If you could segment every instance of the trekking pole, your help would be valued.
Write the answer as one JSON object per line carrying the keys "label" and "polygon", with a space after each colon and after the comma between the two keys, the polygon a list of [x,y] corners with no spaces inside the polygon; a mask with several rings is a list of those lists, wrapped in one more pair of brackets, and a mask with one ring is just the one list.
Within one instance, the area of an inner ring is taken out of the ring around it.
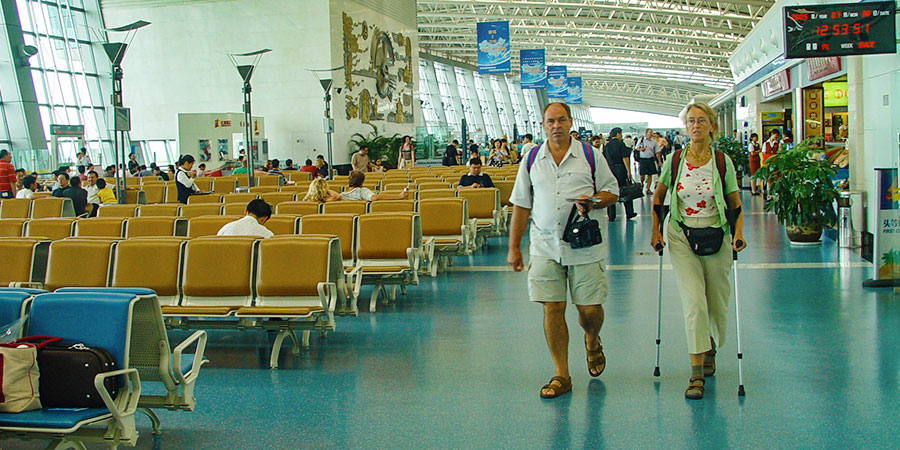
{"label": "trekking pole", "polygon": [[[738,396],[745,397],[745,390],[743,381],[742,362],[742,351],[740,325],[738,267],[738,252],[733,250],[733,269],[735,296],[735,308],[737,343],[737,354],[739,378]],[[734,235],[737,217],[741,215],[741,207],[736,208],[738,209],[728,210],[726,214],[732,231],[732,235]],[[738,241],[738,246],[742,245],[743,241]]]}
{"label": "trekking pole", "polygon": [[[658,293],[657,316],[656,351],[656,362],[653,374],[656,378],[660,376],[660,365],[661,325],[661,308],[662,286],[663,252],[664,253],[663,247],[660,243],[656,243],[655,250],[659,253],[658,274]],[[653,204],[653,210],[658,218],[660,233],[662,234],[664,227],[664,221],[669,209],[666,205],[657,205]]]}

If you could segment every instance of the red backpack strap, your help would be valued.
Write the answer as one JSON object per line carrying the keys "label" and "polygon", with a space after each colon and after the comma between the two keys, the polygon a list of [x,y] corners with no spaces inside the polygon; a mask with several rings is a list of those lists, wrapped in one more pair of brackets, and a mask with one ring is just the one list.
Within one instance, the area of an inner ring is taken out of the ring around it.
{"label": "red backpack strap", "polygon": [[675,180],[680,163],[683,150],[678,150],[673,153],[672,158],[673,158],[672,163],[670,167],[670,183],[675,183]]}
{"label": "red backpack strap", "polygon": [[723,197],[727,197],[727,194],[725,184],[726,175],[725,156],[723,152],[716,150],[715,153],[717,169],[720,177],[720,181],[722,186]]}

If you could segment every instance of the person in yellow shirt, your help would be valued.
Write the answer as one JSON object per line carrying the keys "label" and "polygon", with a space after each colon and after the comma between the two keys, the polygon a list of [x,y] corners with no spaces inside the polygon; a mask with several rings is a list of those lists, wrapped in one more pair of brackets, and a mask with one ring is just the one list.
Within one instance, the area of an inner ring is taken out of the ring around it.
{"label": "person in yellow shirt", "polygon": [[97,180],[96,185],[98,189],[97,194],[100,204],[113,203],[117,203],[116,198],[114,193],[112,189],[108,187],[106,181],[101,178]]}

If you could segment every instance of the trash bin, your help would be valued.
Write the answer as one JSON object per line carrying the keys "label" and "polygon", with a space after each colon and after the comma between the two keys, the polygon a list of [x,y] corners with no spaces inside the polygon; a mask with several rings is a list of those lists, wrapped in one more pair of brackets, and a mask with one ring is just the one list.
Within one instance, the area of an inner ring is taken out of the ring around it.
{"label": "trash bin", "polygon": [[839,247],[846,248],[858,248],[860,245],[860,228],[864,226],[864,213],[863,192],[859,191],[841,191],[837,200],[838,206],[838,231],[839,237],[838,241]]}
{"label": "trash bin", "polygon": [[840,248],[850,248],[852,244],[851,202],[849,191],[841,191],[837,200],[838,208],[838,233],[839,237],[838,242]]}

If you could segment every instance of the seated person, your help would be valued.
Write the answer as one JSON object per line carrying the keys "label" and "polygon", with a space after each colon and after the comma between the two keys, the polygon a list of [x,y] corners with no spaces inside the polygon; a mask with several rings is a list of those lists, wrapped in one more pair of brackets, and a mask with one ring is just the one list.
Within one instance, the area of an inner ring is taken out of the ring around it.
{"label": "seated person", "polygon": [[63,197],[67,197],[71,199],[73,204],[74,210],[76,216],[81,216],[90,211],[87,208],[88,203],[87,198],[87,191],[81,187],[81,179],[78,177],[72,177],[69,186],[63,190]]}
{"label": "seated person", "polygon": [[137,172],[136,176],[141,177],[153,176],[153,172],[152,168],[148,169],[146,165],[140,165]]}
{"label": "seated person", "polygon": [[341,200],[359,200],[366,201],[389,200],[400,200],[408,198],[408,189],[404,189],[400,194],[376,194],[367,188],[361,186],[365,180],[365,173],[360,171],[351,171],[348,180],[348,186],[353,189],[342,193],[338,195]]}
{"label": "seated person", "polygon": [[164,181],[168,181],[170,180],[168,175],[164,172],[157,166],[158,167],[153,167],[153,175],[154,175],[160,178]]}
{"label": "seated person", "polygon": [[100,204],[116,203],[116,198],[114,193],[112,189],[108,187],[105,179],[101,178],[96,181],[97,191],[97,197]]}
{"label": "seated person", "polygon": [[241,167],[236,168],[232,171],[232,175],[248,174],[247,161],[242,159],[241,163]]}
{"label": "seated person", "polygon": [[313,164],[311,159],[306,159],[305,165],[300,168],[300,172],[310,173],[311,178],[316,178],[318,174],[318,168]]}
{"label": "seated person", "polygon": [[386,171],[386,169],[383,165],[383,162],[381,157],[377,157],[379,158],[376,158],[374,164],[371,168],[372,173],[373,172],[380,172],[382,173]]}
{"label": "seated person", "polygon": [[111,178],[116,176],[116,172],[115,165],[110,165],[105,168],[104,172],[103,177],[109,177]]}
{"label": "seated person", "polygon": [[78,165],[76,169],[78,174],[77,177],[82,181],[86,181],[87,179],[86,170],[87,170],[86,166],[82,165]]}
{"label": "seated person", "polygon": [[274,233],[264,226],[272,214],[272,207],[262,199],[255,199],[247,204],[245,211],[245,216],[242,218],[224,225],[217,233],[218,236],[256,236],[264,238],[272,237]]}
{"label": "seated person", "polygon": [[328,189],[327,181],[322,178],[315,178],[310,185],[307,193],[302,200],[303,201],[322,203],[332,201],[340,200],[340,194],[334,191]]}
{"label": "seated person", "polygon": [[65,189],[69,187],[70,181],[70,177],[68,173],[64,172],[61,172],[57,174],[55,186],[52,191],[52,196],[57,197],[62,197],[66,196],[63,193]]}
{"label": "seated person", "polygon": [[293,160],[291,159],[286,159],[285,162],[285,167],[281,170],[284,171],[294,171],[298,170],[297,168],[293,166]]}
{"label": "seated person", "polygon": [[482,159],[479,152],[476,147],[476,149],[475,150],[470,152],[470,156],[468,161],[467,161],[466,165],[469,166],[473,160],[477,160],[481,164],[483,164]]}
{"label": "seated person", "polygon": [[204,163],[200,163],[196,172],[195,177],[201,177],[206,176],[206,164]]}
{"label": "seated person", "polygon": [[33,176],[30,175],[23,177],[22,182],[23,188],[17,191],[15,198],[20,199],[31,199],[36,191],[38,190],[36,178]]}
{"label": "seated person", "polygon": [[488,174],[482,174],[481,171],[482,165],[480,159],[473,158],[469,162],[469,173],[462,176],[458,184],[458,189],[479,188],[486,187],[490,188],[494,187],[491,179]]}

